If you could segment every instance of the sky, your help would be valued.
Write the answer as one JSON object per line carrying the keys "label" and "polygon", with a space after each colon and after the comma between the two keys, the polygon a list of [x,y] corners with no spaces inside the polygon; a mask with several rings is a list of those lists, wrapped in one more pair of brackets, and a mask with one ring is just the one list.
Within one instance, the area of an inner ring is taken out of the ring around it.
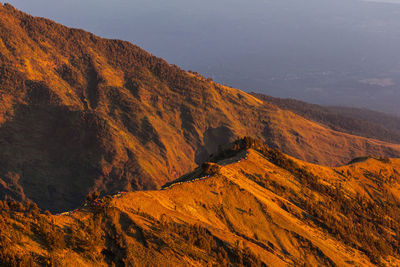
{"label": "sky", "polygon": [[389,3],[400,4],[400,0],[364,0],[366,1],[380,3]]}
{"label": "sky", "polygon": [[[9,0],[8,2],[21,10],[36,16],[42,16],[71,27],[81,28],[107,38],[127,40],[162,58],[187,70],[193,70],[224,84],[233,86],[243,90],[260,92],[274,96],[295,98],[324,105],[342,105],[364,107],[399,114],[400,110],[397,103],[400,98],[400,55],[397,51],[400,46],[400,5],[385,3],[379,0],[372,2],[349,0],[207,0],[200,1],[186,0],[116,0],[112,1],[96,0],[34,0]],[[391,2],[400,2],[400,0],[387,0]]]}

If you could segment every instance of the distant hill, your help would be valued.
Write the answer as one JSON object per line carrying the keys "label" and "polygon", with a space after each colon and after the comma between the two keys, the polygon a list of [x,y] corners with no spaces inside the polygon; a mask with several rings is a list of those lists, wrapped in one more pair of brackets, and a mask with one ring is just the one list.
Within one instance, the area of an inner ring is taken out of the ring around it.
{"label": "distant hill", "polygon": [[336,112],[343,115],[355,118],[373,123],[380,125],[391,131],[394,131],[400,133],[400,117],[376,111],[365,109],[360,108],[342,107],[334,107],[336,106],[328,107],[327,108]]}
{"label": "distant hill", "polygon": [[77,210],[60,215],[40,214],[35,205],[12,202],[0,202],[0,263],[12,266],[22,265],[89,266],[207,266],[211,265],[238,266],[398,266],[400,262],[400,205],[400,160],[379,158],[335,168],[330,168],[299,161],[270,148],[251,138],[244,138],[227,147],[213,158],[214,163],[208,163],[170,185],[163,190],[118,194],[91,201]]}
{"label": "distant hill", "polygon": [[265,104],[258,99],[239,90],[220,85],[195,73],[189,73],[154,56],[136,46],[124,41],[103,39],[82,30],[71,29],[46,19],[32,17],[7,4],[0,6],[0,199],[34,200],[41,208],[57,211],[74,208],[82,202],[88,193],[95,191],[106,194],[124,190],[130,191],[156,188],[183,175],[205,161],[222,146],[242,136],[252,136],[295,157],[311,162],[332,166],[349,162],[352,158],[368,155],[396,157],[400,155],[400,145],[369,139],[334,131],[271,104]]}
{"label": "distant hill", "polygon": [[277,98],[262,94],[256,93],[252,93],[250,94],[270,104],[274,104],[280,108],[291,111],[305,118],[322,124],[334,130],[352,134],[394,143],[400,143],[400,117],[366,109],[345,107],[327,107],[319,105],[307,103],[299,100],[291,99]]}

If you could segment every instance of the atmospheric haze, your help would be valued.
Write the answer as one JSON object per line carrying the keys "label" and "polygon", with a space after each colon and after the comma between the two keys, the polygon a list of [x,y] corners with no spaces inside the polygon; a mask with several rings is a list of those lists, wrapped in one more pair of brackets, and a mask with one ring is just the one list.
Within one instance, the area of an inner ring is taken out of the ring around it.
{"label": "atmospheric haze", "polygon": [[245,1],[231,0],[210,1],[160,0],[120,0],[116,1],[92,0],[83,1],[71,0],[65,1],[35,0],[9,0],[17,8],[35,15],[51,18],[60,23],[73,27],[82,28],[103,37],[121,39],[130,41],[182,68],[199,72],[219,82],[248,91],[255,91],[279,97],[289,97],[326,105],[340,105],[366,107],[400,115],[400,110],[397,103],[400,98],[400,54],[397,49],[400,45],[400,5],[385,3],[394,1],[316,0]]}

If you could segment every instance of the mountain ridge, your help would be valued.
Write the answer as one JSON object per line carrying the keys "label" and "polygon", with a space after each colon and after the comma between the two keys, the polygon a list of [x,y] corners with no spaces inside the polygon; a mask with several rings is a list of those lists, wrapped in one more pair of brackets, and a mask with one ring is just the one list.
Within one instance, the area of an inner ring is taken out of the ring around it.
{"label": "mountain ridge", "polygon": [[400,153],[400,145],[350,135],[334,131],[270,104],[266,104],[245,92],[218,84],[197,74],[187,72],[156,57],[136,46],[124,41],[103,39],[82,30],[71,29],[46,19],[36,18],[19,11],[7,4],[0,7],[0,87],[0,195],[2,199],[32,200],[42,208],[57,212],[66,208],[72,209],[84,200],[88,193],[95,191],[107,194],[123,190],[128,191],[154,189],[183,175],[209,159],[210,155],[217,152],[219,146],[229,143],[242,136],[252,136],[295,157],[312,162],[331,166],[346,163],[355,157],[367,155],[397,157]]}
{"label": "mountain ridge", "polygon": [[[289,157],[250,138],[245,138],[235,142],[232,146],[223,151],[225,155],[216,163],[219,167],[200,180],[175,181],[176,185],[164,190],[121,193],[88,203],[77,210],[60,215],[39,214],[34,206],[19,206],[14,203],[1,203],[0,225],[9,231],[0,231],[0,259],[8,259],[8,263],[27,262],[48,263],[64,266],[75,262],[82,266],[118,264],[116,265],[173,265],[177,266],[214,264],[246,266],[291,266],[295,265],[324,266],[393,266],[399,263],[398,238],[399,223],[398,216],[400,165],[399,159],[375,159],[335,168],[314,165]],[[24,256],[17,254],[22,249],[26,250]]]}
{"label": "mountain ridge", "polygon": [[249,93],[252,95],[267,103],[276,105],[280,108],[291,111],[310,120],[321,124],[334,130],[351,134],[380,140],[393,143],[400,143],[400,119],[398,116],[387,114],[380,112],[366,109],[336,106],[323,106],[315,104],[310,104],[306,102],[289,98],[278,98],[258,93]]}

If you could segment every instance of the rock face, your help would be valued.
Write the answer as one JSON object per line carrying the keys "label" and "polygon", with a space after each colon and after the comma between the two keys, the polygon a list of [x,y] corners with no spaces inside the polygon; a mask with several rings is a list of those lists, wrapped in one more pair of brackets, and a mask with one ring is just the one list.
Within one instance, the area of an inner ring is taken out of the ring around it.
{"label": "rock face", "polygon": [[400,146],[332,131],[275,106],[267,104],[239,90],[222,86],[195,74],[186,72],[162,60],[127,42],[103,39],[81,30],[71,29],[42,18],[36,18],[23,13],[6,4],[0,7],[0,198],[31,199],[43,208],[58,211],[80,205],[89,191],[96,190],[107,194],[121,190],[153,189],[182,175],[204,161],[222,145],[244,135],[257,137],[293,156],[312,162],[330,165],[335,165],[347,162],[352,158],[366,155],[399,156]]}

